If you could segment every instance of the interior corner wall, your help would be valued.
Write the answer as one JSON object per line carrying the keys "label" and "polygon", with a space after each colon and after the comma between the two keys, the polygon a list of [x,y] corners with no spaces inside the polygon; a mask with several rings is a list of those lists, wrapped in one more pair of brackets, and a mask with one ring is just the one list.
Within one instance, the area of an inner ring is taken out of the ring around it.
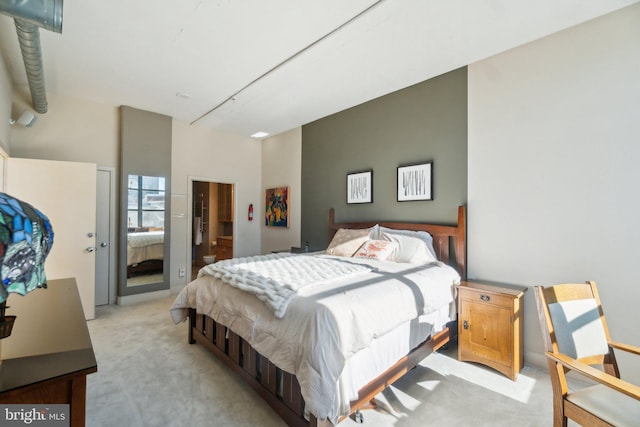
{"label": "interior corner wall", "polygon": [[[262,254],[277,250],[283,250],[302,245],[300,237],[301,229],[301,173],[302,129],[299,127],[278,135],[273,136],[262,141],[262,198],[260,203],[255,205],[254,220],[261,224],[261,250]],[[265,210],[266,204],[265,189],[289,186],[288,227],[273,227],[265,225]]]}
{"label": "interior corner wall", "polygon": [[[467,71],[464,67],[302,126],[302,241],[309,241],[311,249],[325,249],[328,243],[328,209],[334,207],[337,221],[384,220],[438,222],[451,225],[457,223],[457,207],[467,201]],[[397,202],[397,166],[433,161],[433,201]],[[346,173],[373,169],[373,203],[347,205],[346,200]]]}
{"label": "interior corner wall", "polygon": [[256,255],[260,253],[260,222],[256,220],[249,222],[246,214],[248,205],[258,206],[263,196],[261,190],[261,141],[248,137],[219,131],[174,120],[172,131],[172,200],[171,223],[172,227],[171,248],[172,275],[170,281],[172,294],[183,288],[190,279],[176,274],[180,267],[185,268],[191,264],[192,214],[192,205],[190,179],[234,184],[234,255],[238,257]]}
{"label": "interior corner wall", "polygon": [[[37,118],[32,127],[12,126],[10,153],[12,157],[28,158],[46,160],[95,163],[99,166],[119,168],[119,134],[120,124],[118,107],[48,93],[48,111],[45,115],[36,113]],[[25,104],[18,109],[15,114],[31,107]],[[23,105],[22,101],[14,99],[15,105]]]}
{"label": "interior corner wall", "polygon": [[[640,157],[640,83],[640,3],[469,66],[469,165],[468,274],[473,277],[527,286],[596,280],[613,340],[640,345],[640,332],[635,328],[640,289],[636,284],[640,230],[638,226],[640,169],[637,164]],[[545,366],[542,341],[533,293],[530,288],[525,294],[525,362]],[[622,371],[632,383],[640,380],[640,366],[617,352]]]}
{"label": "interior corner wall", "polygon": [[10,154],[10,139],[11,127],[9,120],[12,114],[12,87],[9,74],[3,57],[4,56],[0,55],[0,135],[0,148],[8,154]]}

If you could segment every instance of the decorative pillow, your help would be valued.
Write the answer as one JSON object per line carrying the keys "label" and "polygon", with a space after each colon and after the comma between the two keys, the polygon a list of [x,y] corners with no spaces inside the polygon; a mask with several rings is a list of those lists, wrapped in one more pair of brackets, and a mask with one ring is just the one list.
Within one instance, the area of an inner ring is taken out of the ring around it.
{"label": "decorative pillow", "polygon": [[397,244],[395,242],[380,240],[367,240],[357,251],[353,256],[357,258],[365,258],[372,259],[385,260],[389,258],[389,257],[397,247]]}
{"label": "decorative pillow", "polygon": [[351,257],[362,245],[366,241],[373,237],[372,236],[377,235],[378,225],[367,229],[339,229],[334,236],[332,240],[327,248],[326,253],[330,255],[338,256]]}
{"label": "decorative pillow", "polygon": [[398,262],[417,264],[425,264],[438,261],[432,248],[431,241],[431,236],[425,232],[418,232],[407,230],[394,230],[385,228],[381,227],[380,239],[397,243],[397,249],[391,255],[389,259]]}

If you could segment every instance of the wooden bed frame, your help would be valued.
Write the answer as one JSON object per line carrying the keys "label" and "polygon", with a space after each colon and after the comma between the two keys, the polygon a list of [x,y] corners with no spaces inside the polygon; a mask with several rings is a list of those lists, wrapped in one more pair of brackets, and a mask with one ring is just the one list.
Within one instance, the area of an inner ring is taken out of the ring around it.
{"label": "wooden bed frame", "polygon": [[[301,395],[299,384],[295,376],[278,368],[265,357],[256,352],[248,343],[225,326],[202,314],[197,314],[195,309],[189,309],[189,343],[200,343],[222,360],[228,367],[246,381],[276,412],[290,426],[303,427],[332,426],[327,420],[319,420],[312,416],[307,420],[304,416],[304,401]],[[455,267],[464,280],[466,276],[466,209],[462,205],[458,209],[458,223],[452,226],[431,224],[396,222],[350,222],[336,223],[333,208],[329,211],[329,234],[330,240],[339,228],[368,228],[378,224],[385,227],[418,231],[426,231],[431,234],[438,259]],[[450,331],[448,327],[444,330],[430,337],[360,390],[358,399],[351,402],[352,415],[361,409],[375,407],[374,397],[413,368],[427,356],[449,342]]]}

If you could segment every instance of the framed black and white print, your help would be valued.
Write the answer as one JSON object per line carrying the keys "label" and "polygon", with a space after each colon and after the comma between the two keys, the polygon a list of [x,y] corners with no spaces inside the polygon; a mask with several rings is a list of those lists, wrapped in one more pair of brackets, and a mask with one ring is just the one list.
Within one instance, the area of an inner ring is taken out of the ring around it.
{"label": "framed black and white print", "polygon": [[432,185],[432,171],[433,162],[397,167],[397,201],[433,200]]}
{"label": "framed black and white print", "polygon": [[372,185],[373,185],[372,176],[373,170],[357,172],[347,174],[347,204],[369,203],[373,202],[372,196],[373,192]]}

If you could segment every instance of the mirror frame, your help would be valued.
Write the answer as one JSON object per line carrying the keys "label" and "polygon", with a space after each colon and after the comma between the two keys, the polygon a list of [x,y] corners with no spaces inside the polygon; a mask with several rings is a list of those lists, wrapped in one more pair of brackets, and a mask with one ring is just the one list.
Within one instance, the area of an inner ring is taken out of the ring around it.
{"label": "mirror frame", "polygon": [[128,206],[128,178],[130,175],[147,176],[152,176],[148,175],[133,173],[129,173],[123,184],[121,192],[121,197],[120,234],[121,238],[120,247],[119,290],[119,296],[126,296],[169,289],[169,265],[168,260],[170,252],[170,231],[169,227],[170,219],[170,200],[168,188],[168,180],[165,176],[152,175],[155,177],[163,178],[165,181],[165,191],[163,251],[163,268],[161,281],[133,286],[128,286],[128,279],[127,275],[128,263],[128,249],[127,247],[129,230],[128,215],[129,211]]}

